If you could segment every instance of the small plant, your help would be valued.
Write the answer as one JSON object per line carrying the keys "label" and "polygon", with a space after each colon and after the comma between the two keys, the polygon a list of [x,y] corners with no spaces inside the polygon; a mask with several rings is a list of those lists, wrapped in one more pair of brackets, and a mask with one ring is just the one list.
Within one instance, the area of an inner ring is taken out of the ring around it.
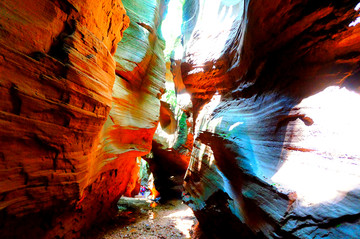
{"label": "small plant", "polygon": [[165,100],[165,102],[169,103],[171,106],[173,111],[175,110],[177,105],[177,101],[176,97],[175,90],[170,89],[166,89],[166,93],[164,94]]}

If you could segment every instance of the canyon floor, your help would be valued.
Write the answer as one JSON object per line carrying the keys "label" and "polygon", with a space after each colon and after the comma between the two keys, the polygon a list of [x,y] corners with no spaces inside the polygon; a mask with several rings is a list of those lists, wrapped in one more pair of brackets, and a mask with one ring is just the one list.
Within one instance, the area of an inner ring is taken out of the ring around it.
{"label": "canyon floor", "polygon": [[95,226],[84,238],[99,239],[132,238],[156,239],[161,238],[193,238],[193,229],[197,222],[192,210],[178,199],[170,200],[164,203],[155,204],[149,200],[142,198],[131,198],[123,197],[119,200],[118,205],[119,211],[117,216],[105,224]]}

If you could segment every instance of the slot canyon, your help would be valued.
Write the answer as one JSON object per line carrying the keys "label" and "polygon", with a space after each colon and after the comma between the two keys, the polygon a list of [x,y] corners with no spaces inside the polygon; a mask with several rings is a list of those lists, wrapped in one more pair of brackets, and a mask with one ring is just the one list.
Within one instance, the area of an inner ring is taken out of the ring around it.
{"label": "slot canyon", "polygon": [[[143,171],[146,164],[153,179],[152,196],[160,205],[173,197],[183,201],[182,207],[190,209],[197,221],[190,238],[360,238],[360,0],[270,0],[0,0],[0,238],[88,238],[92,228],[112,221],[119,211],[119,200],[123,197],[134,198],[141,192]],[[126,238],[189,238],[189,236],[169,237],[130,237]]]}

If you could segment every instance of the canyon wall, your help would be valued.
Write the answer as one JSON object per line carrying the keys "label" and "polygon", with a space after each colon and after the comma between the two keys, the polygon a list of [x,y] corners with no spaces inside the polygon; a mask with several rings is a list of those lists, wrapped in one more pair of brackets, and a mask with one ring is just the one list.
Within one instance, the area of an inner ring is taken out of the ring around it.
{"label": "canyon wall", "polygon": [[[157,190],[160,192],[161,198],[166,199],[177,197],[180,198],[183,191],[183,179],[189,163],[193,144],[192,129],[192,122],[191,111],[187,108],[189,103],[191,104],[190,100],[183,105],[181,103],[181,95],[178,94],[176,102],[172,105],[166,102],[170,100],[164,98],[161,102],[160,115],[160,122],[154,135],[151,154],[146,157],[146,161],[149,163],[151,171],[154,176],[154,182]],[[173,95],[174,99],[177,96]]]}
{"label": "canyon wall", "polygon": [[194,145],[184,184],[186,192],[183,199],[194,211],[203,229],[213,238],[230,238],[234,236],[248,238],[358,238],[360,230],[360,175],[359,126],[360,114],[357,106],[360,102],[360,28],[356,20],[359,15],[357,1],[300,1],[225,0],[219,1],[187,0],[184,6],[183,41],[185,50],[181,66],[181,73],[186,89],[192,96],[194,123]]}
{"label": "canyon wall", "polygon": [[[117,0],[81,1],[64,0],[12,1],[1,0],[0,5],[0,125],[0,233],[2,238],[76,238],[95,221],[109,218],[116,210],[116,202],[126,189],[128,182],[132,180],[137,157],[149,153],[151,142],[159,117],[160,104],[159,99],[163,91],[165,71],[162,60],[163,43],[157,38],[157,29],[160,19],[160,1],[122,1]],[[123,42],[117,44],[124,35]],[[129,31],[124,32],[130,23]]]}
{"label": "canyon wall", "polygon": [[[163,51],[165,47],[165,43],[160,34],[160,27],[164,9],[163,2],[159,0],[138,1],[128,0],[124,0],[123,3],[130,20],[129,28],[124,32],[124,36],[118,47],[114,57],[116,62],[116,77],[113,89],[113,101],[111,110],[108,119],[105,124],[102,138],[105,139],[104,144],[106,154],[104,156],[104,160],[112,160],[116,157],[121,157],[121,168],[134,168],[135,158],[146,155],[150,152],[152,145],[152,140],[158,124],[160,116],[160,99],[165,89],[165,72],[166,70]],[[122,175],[131,175],[133,182],[138,176],[137,172],[124,171]],[[124,186],[127,187],[127,181],[124,181]]]}

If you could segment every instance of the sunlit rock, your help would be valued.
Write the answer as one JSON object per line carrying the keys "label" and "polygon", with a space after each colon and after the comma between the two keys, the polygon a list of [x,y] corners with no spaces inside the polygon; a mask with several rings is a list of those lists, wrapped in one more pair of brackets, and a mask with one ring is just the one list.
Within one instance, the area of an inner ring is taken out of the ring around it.
{"label": "sunlit rock", "polygon": [[162,198],[167,198],[175,196],[175,195],[180,196],[183,190],[182,186],[185,173],[189,163],[193,143],[192,124],[192,116],[190,95],[186,93],[176,94],[176,89],[172,77],[169,77],[168,81],[166,84],[166,92],[162,97],[160,112],[160,122],[154,136],[152,146],[152,152],[147,159],[154,176],[156,188],[160,193]]}
{"label": "sunlit rock", "polygon": [[124,32],[124,36],[118,47],[114,57],[116,62],[116,77],[113,89],[112,98],[112,107],[102,132],[102,137],[103,141],[101,142],[102,152],[100,156],[103,162],[117,162],[119,168],[130,169],[130,171],[122,171],[123,182],[119,188],[119,191],[127,190],[127,195],[138,194],[134,191],[129,192],[129,187],[128,182],[135,184],[133,189],[139,189],[136,185],[136,175],[138,175],[130,165],[134,166],[136,161],[136,157],[144,156],[149,153],[152,146],[152,139],[159,121],[160,111],[160,98],[164,90],[165,76],[165,65],[163,52],[164,48],[164,41],[160,39],[158,30],[161,20],[161,16],[163,7],[159,1],[152,0],[146,1],[136,1],[124,0],[123,3],[130,20],[129,28]]}
{"label": "sunlit rock", "polygon": [[[164,85],[165,69],[162,52],[164,44],[157,38],[157,29],[161,20],[160,1],[141,1],[142,7],[132,1],[56,1],[40,0],[36,1],[1,1],[0,26],[0,125],[0,233],[2,238],[76,238],[93,223],[107,218],[115,212],[117,200],[127,190],[131,195],[136,187],[136,158],[150,152],[152,138],[159,118],[160,98]],[[129,16],[131,24],[123,43],[117,46],[129,24]],[[113,58],[117,48],[116,58],[117,64]]]}
{"label": "sunlit rock", "polygon": [[0,233],[3,238],[34,237],[42,237],[53,238],[57,236],[71,238],[78,235],[79,231],[88,227],[95,220],[106,216],[117,194],[117,184],[108,185],[117,175],[117,168],[105,162],[99,162],[97,157],[100,132],[110,110],[112,87],[115,77],[115,63],[112,57],[116,50],[116,45],[130,22],[120,1],[115,2],[103,1],[42,1],[1,1],[1,26],[0,49],[1,58],[0,73],[0,96],[1,100],[0,135],[0,153],[1,157],[0,172],[0,208],[1,212]]}
{"label": "sunlit rock", "polygon": [[352,23],[358,15],[355,1],[329,2],[273,1],[269,4],[262,1],[185,1],[184,26],[184,57],[181,66],[182,79],[187,91],[191,93],[194,119],[194,145],[184,184],[186,191],[183,199],[194,211],[206,233],[223,238],[224,232],[246,238],[313,238],[318,237],[341,238],[359,238],[360,193],[359,154],[357,145],[359,132],[359,113],[357,108],[359,95],[359,53],[360,27]]}
{"label": "sunlit rock", "polygon": [[[78,238],[95,222],[110,218],[117,211],[116,202],[122,194],[133,196],[139,189],[139,160],[146,156],[162,193],[174,185],[179,186],[184,179],[184,200],[194,211],[205,233],[216,238],[264,238],[359,238],[360,202],[359,154],[358,139],[359,135],[360,45],[359,2],[350,0],[326,1],[198,0],[173,1],[141,0],[108,1],[40,0],[35,1],[3,0],[0,4],[0,232],[1,238]],[[175,22],[162,22],[166,11]],[[183,17],[175,17],[183,6]],[[163,38],[171,37],[166,48]]]}

